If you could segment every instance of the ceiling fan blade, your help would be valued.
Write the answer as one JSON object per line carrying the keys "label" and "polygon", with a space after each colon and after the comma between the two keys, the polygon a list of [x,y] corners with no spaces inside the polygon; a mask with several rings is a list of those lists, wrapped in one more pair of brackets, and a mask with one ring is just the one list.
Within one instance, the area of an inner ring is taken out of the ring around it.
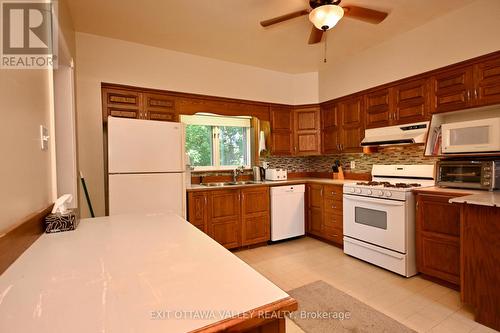
{"label": "ceiling fan blade", "polygon": [[266,27],[275,24],[292,19],[298,17],[302,16],[307,15],[309,14],[309,10],[305,9],[303,10],[302,10],[287,14],[270,19],[266,20],[260,22],[261,26]]}
{"label": "ceiling fan blade", "polygon": [[313,26],[311,31],[309,39],[308,44],[315,44],[321,42],[321,41],[324,31],[321,30],[316,28],[317,27]]}
{"label": "ceiling fan blade", "polygon": [[347,6],[343,7],[345,16],[348,17],[364,21],[370,23],[374,24],[378,24],[382,22],[388,15],[388,13],[357,6]]}

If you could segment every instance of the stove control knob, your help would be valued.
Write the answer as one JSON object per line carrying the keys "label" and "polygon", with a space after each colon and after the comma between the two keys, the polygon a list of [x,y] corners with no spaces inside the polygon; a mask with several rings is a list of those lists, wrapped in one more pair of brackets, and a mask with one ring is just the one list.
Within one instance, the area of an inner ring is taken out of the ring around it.
{"label": "stove control knob", "polygon": [[362,192],[361,189],[356,189],[355,192],[359,194]]}
{"label": "stove control knob", "polygon": [[354,194],[355,190],[354,188],[350,188],[349,190],[352,194],[353,192]]}
{"label": "stove control knob", "polygon": [[387,197],[391,197],[392,195],[392,193],[388,191],[386,192],[385,193],[386,198]]}
{"label": "stove control knob", "polygon": [[371,195],[372,195],[373,191],[372,193],[372,190],[368,189],[366,192],[366,194]]}
{"label": "stove control knob", "polygon": [[384,194],[384,192],[380,190],[379,190],[377,194],[380,196],[383,196]]}

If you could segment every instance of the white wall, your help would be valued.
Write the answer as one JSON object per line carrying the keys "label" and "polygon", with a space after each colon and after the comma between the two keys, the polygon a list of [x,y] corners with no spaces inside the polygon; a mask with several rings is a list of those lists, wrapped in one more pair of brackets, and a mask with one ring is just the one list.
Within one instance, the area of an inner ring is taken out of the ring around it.
{"label": "white wall", "polygon": [[319,93],[321,101],[343,96],[362,90],[458,62],[492,52],[500,50],[500,0],[479,0],[469,5],[449,13],[410,31],[360,53],[342,62],[332,63],[324,70],[319,72]]}
{"label": "white wall", "polygon": [[[2,163],[0,163],[0,236],[23,220],[27,216],[47,207],[54,201],[56,193],[55,167],[53,77],[52,72],[48,70],[16,69],[0,69],[0,108],[2,116],[2,128],[0,135]],[[70,48],[70,53],[74,51],[73,24],[65,0],[59,0],[59,23],[62,34],[59,38],[65,38]],[[49,149],[44,151],[40,150],[40,124],[50,129],[50,137]]]}
{"label": "white wall", "polygon": [[[104,215],[104,174],[101,102],[100,88],[101,82],[117,83],[143,87],[260,101],[290,104],[318,103],[318,73],[308,73],[295,75],[267,70],[143,45],[119,40],[81,33],[77,33],[77,94],[79,157],[79,166],[86,180],[96,215]],[[87,204],[81,196],[80,201],[83,216],[88,216]]]}
{"label": "white wall", "polygon": [[0,135],[2,163],[0,163],[0,235],[18,223],[25,217],[39,210],[46,208],[52,201],[51,150],[41,151],[39,125],[49,128],[51,121],[51,76],[48,70],[8,69],[0,69],[0,98],[2,114],[2,128]]}

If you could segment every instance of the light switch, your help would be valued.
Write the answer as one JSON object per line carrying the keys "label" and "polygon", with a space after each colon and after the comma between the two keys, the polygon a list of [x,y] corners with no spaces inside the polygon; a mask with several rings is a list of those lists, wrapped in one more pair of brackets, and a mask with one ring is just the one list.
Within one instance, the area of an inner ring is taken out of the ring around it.
{"label": "light switch", "polygon": [[355,169],[356,168],[356,164],[355,161],[350,161],[350,169]]}
{"label": "light switch", "polygon": [[49,132],[47,128],[42,125],[40,125],[40,138],[41,150],[46,150],[48,149],[49,141]]}

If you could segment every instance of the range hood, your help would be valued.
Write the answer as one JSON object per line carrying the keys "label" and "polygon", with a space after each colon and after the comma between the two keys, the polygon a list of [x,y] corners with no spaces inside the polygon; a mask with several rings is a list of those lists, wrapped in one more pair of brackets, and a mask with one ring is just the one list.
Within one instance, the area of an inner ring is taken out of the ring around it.
{"label": "range hood", "polygon": [[360,145],[364,147],[375,146],[400,145],[407,144],[425,143],[429,122],[421,122],[419,123],[409,124],[394,126],[371,129],[367,129],[365,132],[365,136]]}

